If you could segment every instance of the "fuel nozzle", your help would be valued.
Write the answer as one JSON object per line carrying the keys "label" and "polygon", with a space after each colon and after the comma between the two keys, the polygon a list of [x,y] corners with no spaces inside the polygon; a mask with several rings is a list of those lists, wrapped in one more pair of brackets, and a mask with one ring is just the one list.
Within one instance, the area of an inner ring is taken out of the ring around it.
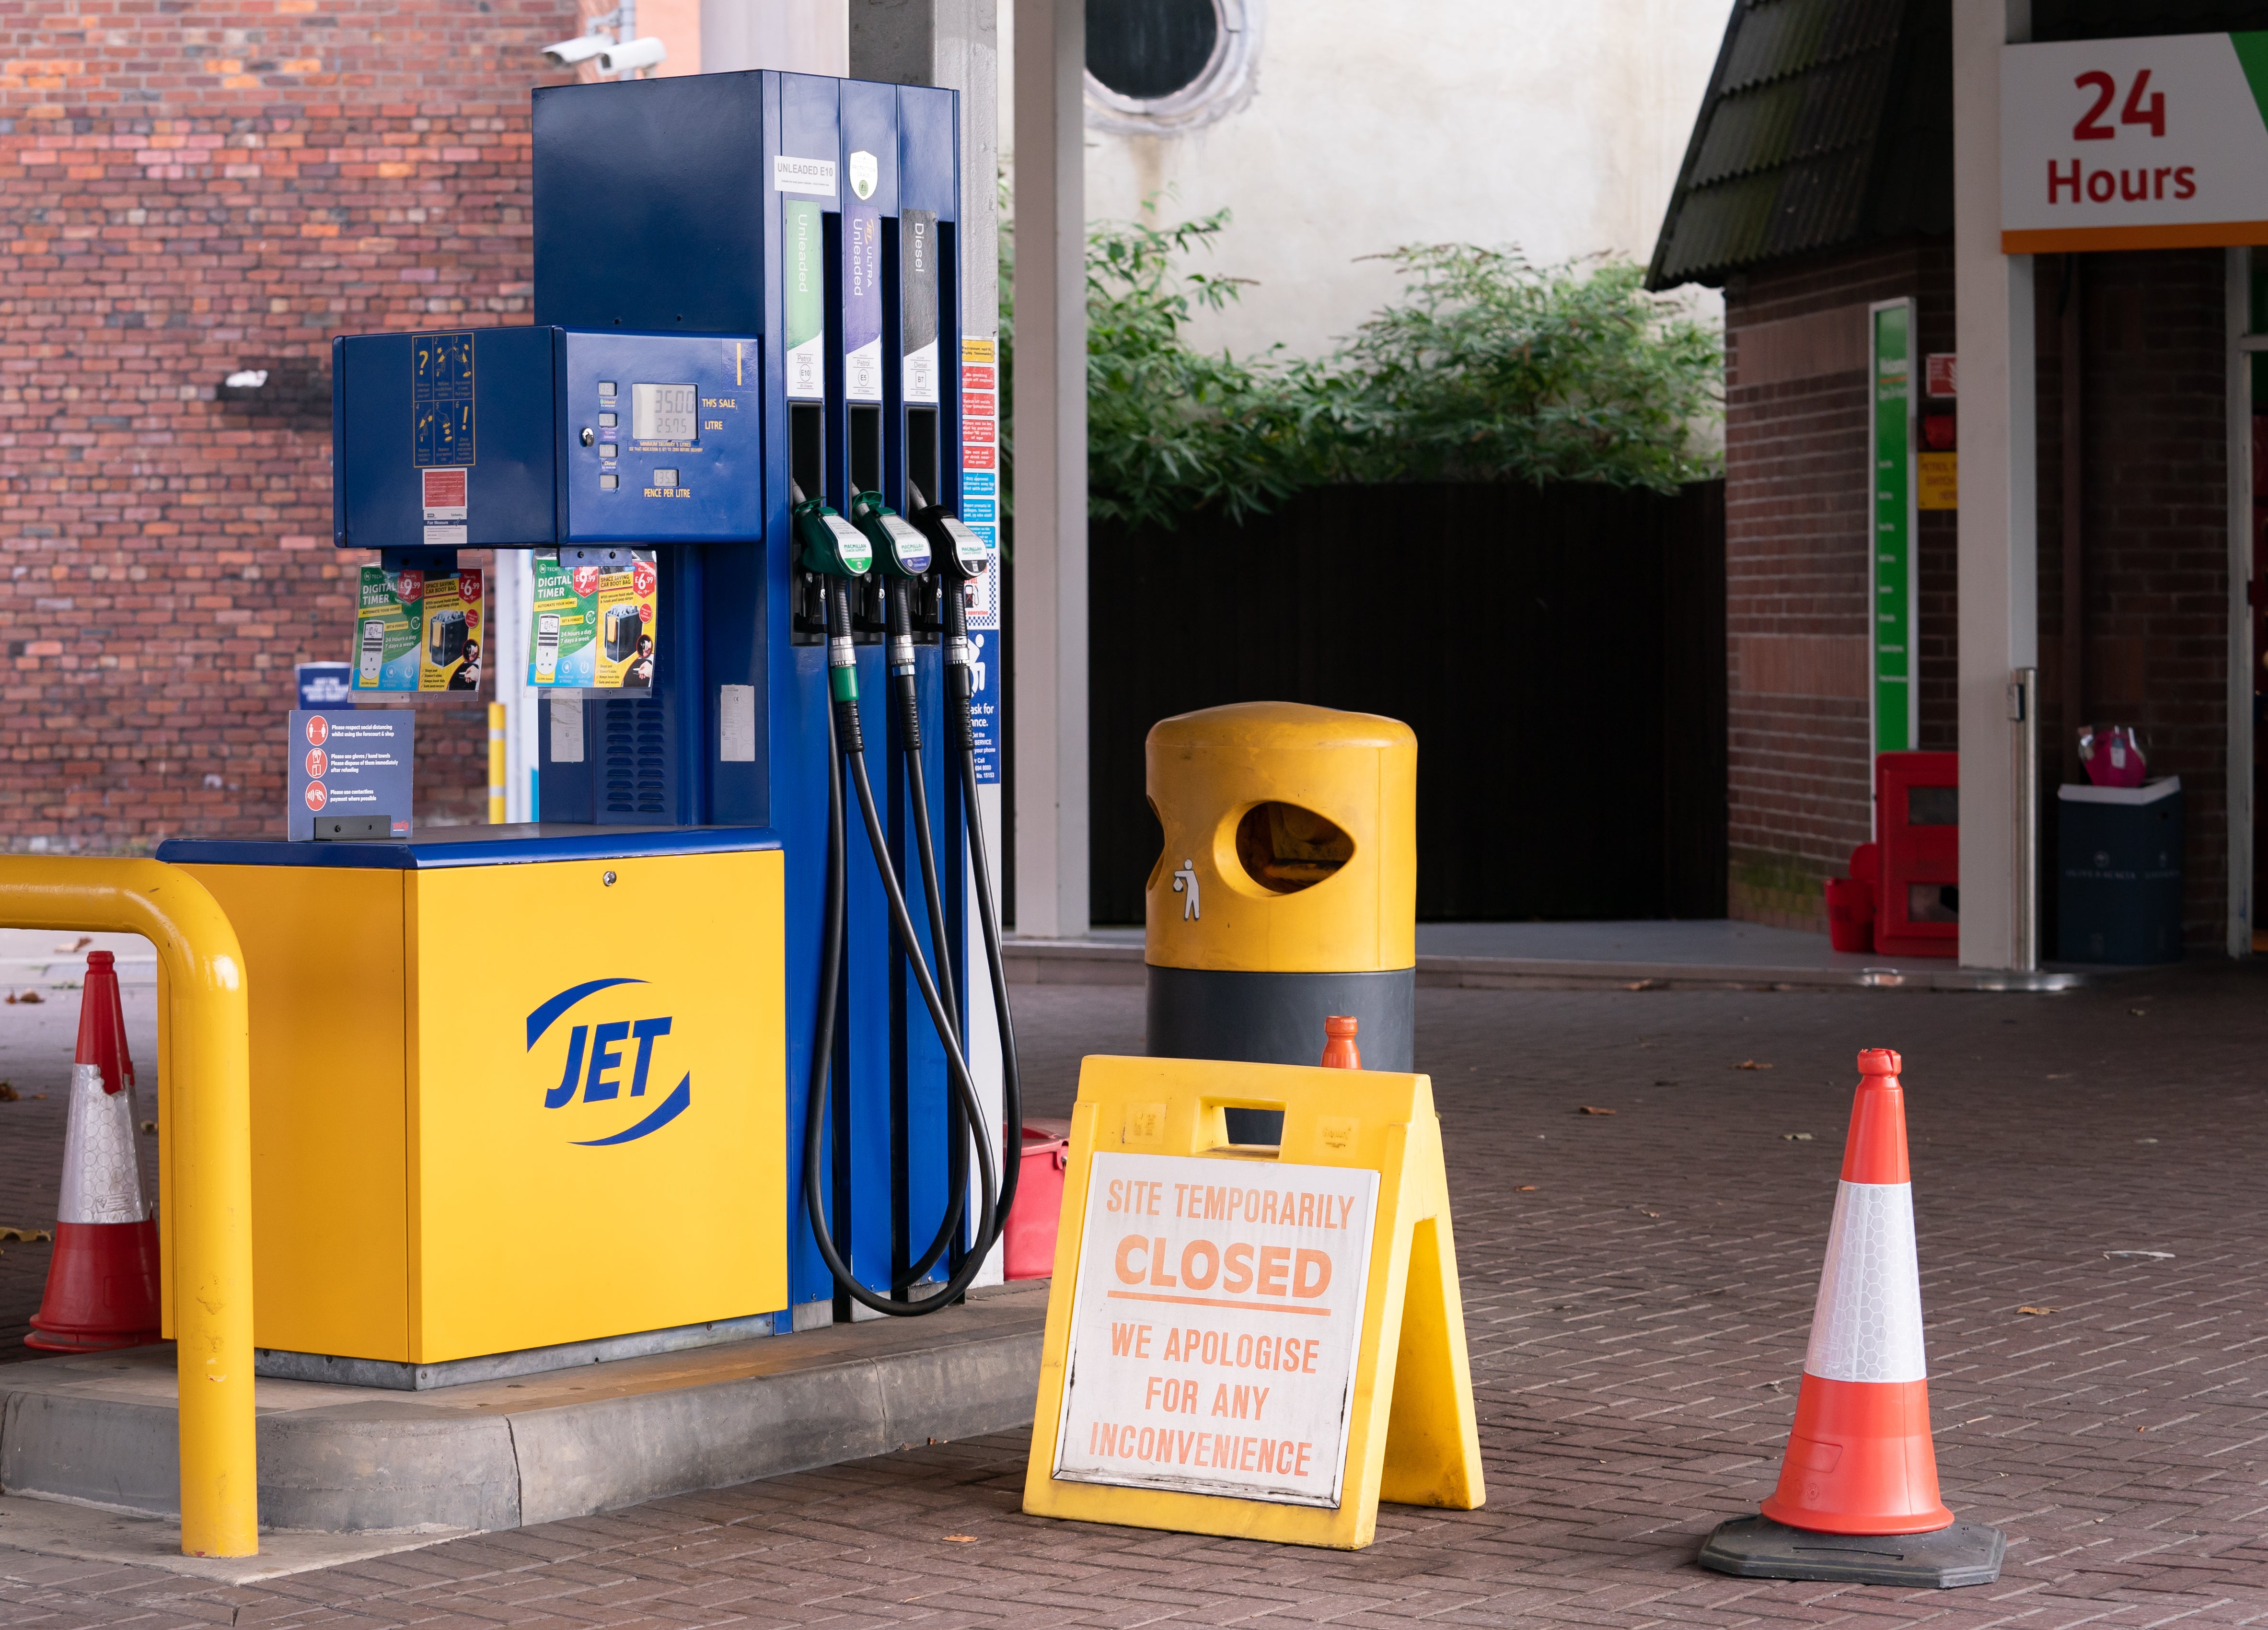
{"label": "fuel nozzle", "polygon": [[889,507],[878,491],[858,492],[852,503],[852,518],[872,542],[884,575],[887,607],[887,658],[893,689],[897,696],[903,744],[912,752],[919,749],[920,737],[911,601],[913,583],[927,574],[932,562],[929,539]]}
{"label": "fuel nozzle", "polygon": [[926,575],[932,564],[932,548],[927,536],[887,505],[879,492],[869,490],[858,493],[852,501],[851,520],[871,542],[873,552],[888,578],[912,579]]}
{"label": "fuel nozzle", "polygon": [[792,513],[802,567],[821,578],[826,608],[830,695],[839,744],[845,752],[863,752],[863,737],[858,713],[856,645],[850,621],[849,582],[864,577],[873,566],[873,550],[865,535],[819,498],[796,500]]}
{"label": "fuel nozzle", "polygon": [[992,551],[972,530],[939,504],[916,507],[909,520],[928,538],[942,571],[948,579],[973,580],[991,566]]}
{"label": "fuel nozzle", "polygon": [[792,521],[804,569],[827,577],[850,579],[863,578],[874,565],[874,549],[866,534],[846,520],[819,497],[797,502],[792,510]]}

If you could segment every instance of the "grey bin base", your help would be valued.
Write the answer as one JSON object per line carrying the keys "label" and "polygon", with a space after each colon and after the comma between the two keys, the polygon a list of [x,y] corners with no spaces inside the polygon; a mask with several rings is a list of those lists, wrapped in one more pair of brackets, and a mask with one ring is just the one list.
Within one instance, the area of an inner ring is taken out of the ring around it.
{"label": "grey bin base", "polygon": [[[1146,965],[1146,1044],[1149,1056],[1315,1066],[1327,1041],[1323,1021],[1331,1014],[1353,1015],[1359,1022],[1358,1044],[1365,1068],[1400,1072],[1413,1071],[1415,969],[1366,972],[1275,973],[1183,969]],[[1228,1135],[1233,1142],[1267,1144],[1280,1142],[1280,1115],[1270,1110],[1229,1110]]]}
{"label": "grey bin base", "polygon": [[1795,1529],[1758,1515],[1722,1523],[1711,1535],[1696,1560],[1717,1572],[1743,1577],[1885,1585],[1907,1588],[1954,1588],[1993,1582],[1999,1576],[2006,1550],[2005,1536],[1997,1528],[1960,1521],[1945,1529],[1913,1535],[1872,1537],[1834,1535]]}

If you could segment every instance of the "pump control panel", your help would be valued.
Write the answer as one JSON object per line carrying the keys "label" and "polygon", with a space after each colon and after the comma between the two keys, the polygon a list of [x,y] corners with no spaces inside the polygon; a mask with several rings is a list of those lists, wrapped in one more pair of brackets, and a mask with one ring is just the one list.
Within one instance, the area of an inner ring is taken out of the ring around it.
{"label": "pump control panel", "polygon": [[761,411],[761,341],[755,338],[585,332],[534,328],[344,336],[334,341],[335,544],[358,549],[521,548],[606,543],[732,543],[762,540],[764,505]]}

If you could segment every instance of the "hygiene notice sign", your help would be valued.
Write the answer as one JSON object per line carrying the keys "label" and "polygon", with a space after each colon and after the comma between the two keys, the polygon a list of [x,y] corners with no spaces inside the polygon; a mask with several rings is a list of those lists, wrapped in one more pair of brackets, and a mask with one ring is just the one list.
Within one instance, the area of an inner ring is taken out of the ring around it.
{"label": "hygiene notice sign", "polygon": [[312,841],[317,817],[383,818],[387,835],[399,839],[409,835],[413,805],[415,715],[410,710],[293,710],[290,714],[288,747],[291,793],[286,810],[288,840]]}
{"label": "hygiene notice sign", "polygon": [[1184,1491],[1287,1504],[1337,1507],[1341,1497],[1378,1190],[1378,1173],[1365,1169],[1101,1153],[1094,1156],[1071,1322],[1070,1361],[1051,1474],[1060,1479]]}

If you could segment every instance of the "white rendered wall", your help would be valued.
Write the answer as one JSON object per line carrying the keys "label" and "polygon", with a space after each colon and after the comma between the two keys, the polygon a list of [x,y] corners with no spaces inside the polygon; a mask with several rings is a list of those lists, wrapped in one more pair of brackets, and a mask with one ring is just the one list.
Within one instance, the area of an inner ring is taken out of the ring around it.
{"label": "white rendered wall", "polygon": [[[1321,355],[1393,295],[1397,284],[1386,265],[1359,259],[1413,241],[1516,244],[1538,263],[1609,251],[1644,262],[1649,259],[1730,12],[1727,0],[1403,0],[1389,7],[1349,0],[1267,0],[1251,100],[1210,126],[1167,138],[1087,129],[1086,213],[1091,219],[1131,218],[1145,197],[1172,189],[1162,213],[1190,218],[1228,206],[1234,220],[1204,269],[1259,280],[1225,315],[1201,318],[1192,337],[1241,353],[1280,342],[1298,354]],[[1010,131],[1012,28],[1002,7],[1002,131]],[[1697,311],[1721,309],[1714,291],[1699,291]]]}

